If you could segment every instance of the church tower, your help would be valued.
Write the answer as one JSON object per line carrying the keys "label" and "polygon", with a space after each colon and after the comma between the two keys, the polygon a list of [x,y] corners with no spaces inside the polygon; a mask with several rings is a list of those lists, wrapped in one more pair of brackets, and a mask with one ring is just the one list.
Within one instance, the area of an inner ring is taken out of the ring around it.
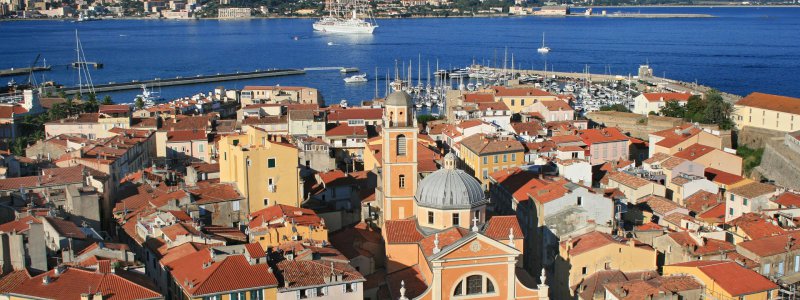
{"label": "church tower", "polygon": [[382,166],[383,202],[381,224],[387,220],[405,219],[414,215],[414,197],[417,190],[418,177],[417,166],[417,135],[418,131],[416,118],[412,108],[413,104],[412,98],[408,93],[401,91],[390,94],[386,99],[381,136],[383,140],[381,153],[383,162]]}

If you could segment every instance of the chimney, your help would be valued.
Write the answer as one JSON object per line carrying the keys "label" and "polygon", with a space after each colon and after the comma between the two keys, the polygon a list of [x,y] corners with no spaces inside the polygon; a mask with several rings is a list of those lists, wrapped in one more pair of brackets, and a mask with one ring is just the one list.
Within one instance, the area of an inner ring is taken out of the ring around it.
{"label": "chimney", "polygon": [[87,293],[81,293],[80,295],[80,299],[83,300],[91,300],[89,294]]}

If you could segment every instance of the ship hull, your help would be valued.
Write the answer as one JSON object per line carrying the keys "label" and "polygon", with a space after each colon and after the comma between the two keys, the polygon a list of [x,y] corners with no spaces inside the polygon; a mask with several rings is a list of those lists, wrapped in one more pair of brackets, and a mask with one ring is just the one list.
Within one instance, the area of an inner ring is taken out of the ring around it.
{"label": "ship hull", "polygon": [[371,34],[377,26],[369,25],[371,26],[355,26],[343,24],[344,25],[334,24],[322,24],[316,23],[312,25],[315,31],[335,33],[344,33],[367,34]]}

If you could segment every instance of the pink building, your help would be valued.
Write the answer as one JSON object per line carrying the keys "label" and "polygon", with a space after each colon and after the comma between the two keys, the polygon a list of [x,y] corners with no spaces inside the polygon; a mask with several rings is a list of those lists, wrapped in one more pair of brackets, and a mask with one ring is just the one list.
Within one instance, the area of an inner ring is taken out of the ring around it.
{"label": "pink building", "polygon": [[616,128],[592,129],[580,130],[578,134],[583,141],[587,146],[590,163],[593,165],[601,164],[610,161],[625,160],[629,159],[629,137],[621,132]]}

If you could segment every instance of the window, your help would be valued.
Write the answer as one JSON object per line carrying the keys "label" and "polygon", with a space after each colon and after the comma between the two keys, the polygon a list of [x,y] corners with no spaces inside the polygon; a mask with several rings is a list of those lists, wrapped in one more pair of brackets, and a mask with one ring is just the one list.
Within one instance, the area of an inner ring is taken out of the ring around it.
{"label": "window", "polygon": [[795,255],[794,258],[794,272],[800,272],[800,255]]}
{"label": "window", "polygon": [[263,201],[264,205],[267,206],[269,205],[269,200],[268,198],[264,198]]}
{"label": "window", "polygon": [[428,214],[428,224],[433,224],[434,222],[434,213],[431,211],[429,211]]}
{"label": "window", "polygon": [[198,152],[203,153],[204,151],[204,144],[199,144],[198,147]]}
{"label": "window", "polygon": [[743,205],[747,206],[748,204],[748,199],[744,198],[743,199]]}
{"label": "window", "polygon": [[483,164],[488,164],[488,156],[484,156],[483,159]]}
{"label": "window", "polygon": [[512,152],[511,157],[512,162],[516,161],[516,155],[517,154],[513,153]]}
{"label": "window", "polygon": [[316,290],[316,296],[322,296],[327,295],[327,287],[317,287]]}
{"label": "window", "polygon": [[514,106],[515,104],[515,99],[511,99],[511,106]]}
{"label": "window", "polygon": [[355,283],[349,283],[344,285],[344,292],[346,293],[350,293],[355,292],[357,287]]}
{"label": "window", "polygon": [[730,196],[730,201],[734,201],[735,197],[732,193]]}
{"label": "window", "polygon": [[467,289],[466,294],[469,295],[479,294],[482,293],[483,289],[483,280],[482,276],[478,275],[472,275],[467,277]]}
{"label": "window", "polygon": [[483,179],[487,179],[488,177],[488,169],[483,169]]}
{"label": "window", "polygon": [[494,163],[498,163],[498,156],[500,155],[494,155],[493,157],[493,161]]}
{"label": "window", "polygon": [[399,135],[397,138],[397,155],[400,156],[405,156],[406,154],[407,147],[406,142],[406,137],[403,135]]}
{"label": "window", "polygon": [[520,103],[523,107],[525,104],[525,99],[521,99],[520,102]]}
{"label": "window", "polygon": [[475,219],[481,220],[480,219],[480,210],[476,210],[475,212],[474,210],[474,215]]}
{"label": "window", "polygon": [[276,159],[274,158],[269,158],[267,161],[267,167],[270,168],[275,168],[276,166]]}
{"label": "window", "polygon": [[459,225],[460,223],[460,214],[458,213],[453,213],[452,216],[452,225],[455,226]]}
{"label": "window", "polygon": [[735,209],[731,208],[729,210],[729,215],[733,216],[734,214],[734,210]]}
{"label": "window", "polygon": [[763,265],[762,272],[763,270],[762,275],[768,276],[770,272],[770,267],[772,266],[768,263],[767,263]]}
{"label": "window", "polygon": [[495,291],[494,285],[493,284],[491,280],[487,280],[486,283],[487,287],[486,288],[486,293],[494,293]]}
{"label": "window", "polygon": [[246,300],[246,292],[242,291],[243,292],[235,292],[230,294],[230,300]]}
{"label": "window", "polygon": [[309,297],[310,292],[309,291],[311,290],[309,290],[302,289],[298,291],[298,298],[301,299],[305,299]]}
{"label": "window", "polygon": [[508,160],[508,154],[503,154],[503,162],[507,162]]}
{"label": "window", "polygon": [[228,161],[227,160],[227,152],[223,152],[224,160]]}
{"label": "window", "polygon": [[586,275],[587,273],[587,267],[582,267],[582,275]]}
{"label": "window", "polygon": [[581,206],[582,204],[582,197],[578,196],[580,197],[577,197],[577,205]]}
{"label": "window", "polygon": [[399,187],[401,188],[405,188],[405,175],[399,175]]}

